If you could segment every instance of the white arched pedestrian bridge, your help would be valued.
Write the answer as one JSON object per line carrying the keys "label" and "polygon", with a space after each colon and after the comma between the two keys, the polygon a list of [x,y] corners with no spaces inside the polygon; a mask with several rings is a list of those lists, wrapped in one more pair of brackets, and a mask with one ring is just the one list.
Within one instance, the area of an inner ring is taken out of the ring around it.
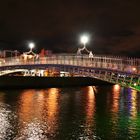
{"label": "white arched pedestrian bridge", "polygon": [[62,71],[71,73],[71,75],[76,76],[92,77],[95,78],[108,82],[116,84],[120,84],[122,86],[126,87],[130,87],[140,91],[140,59],[132,58],[121,57],[105,56],[94,56],[93,58],[89,58],[87,55],[83,55],[77,56],[78,55],[60,54],[50,56],[46,57],[41,57],[37,59],[24,60],[20,57],[6,58],[2,61],[0,63],[0,76],[15,72],[24,71],[22,72],[29,71],[30,71],[34,69],[40,69],[42,70],[47,68],[50,69],[55,68],[60,70],[58,71]]}

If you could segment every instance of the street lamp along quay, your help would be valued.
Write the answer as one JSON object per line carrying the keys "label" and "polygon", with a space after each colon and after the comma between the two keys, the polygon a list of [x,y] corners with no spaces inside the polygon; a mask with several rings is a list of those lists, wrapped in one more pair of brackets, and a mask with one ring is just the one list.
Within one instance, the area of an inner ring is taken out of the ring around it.
{"label": "street lamp along quay", "polygon": [[90,52],[86,47],[86,43],[88,43],[89,39],[90,38],[86,35],[82,35],[80,38],[80,42],[84,45],[83,46],[82,48],[78,48],[77,53],[77,55],[82,55],[81,51],[82,52],[84,50],[88,53],[90,58],[93,58],[93,54],[91,50]]}

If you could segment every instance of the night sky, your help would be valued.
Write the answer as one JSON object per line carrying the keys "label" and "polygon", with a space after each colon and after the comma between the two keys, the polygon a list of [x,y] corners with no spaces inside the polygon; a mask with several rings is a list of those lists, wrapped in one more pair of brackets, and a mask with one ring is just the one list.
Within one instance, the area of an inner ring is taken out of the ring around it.
{"label": "night sky", "polygon": [[[7,49],[7,48],[12,50],[17,49],[21,51],[28,51],[27,42],[31,40],[35,41],[36,45],[35,51],[38,52],[43,48],[53,50],[54,53],[59,52],[76,53],[78,47],[82,46],[79,41],[79,36],[84,33],[88,33],[90,36],[90,41],[87,45],[88,49],[93,51],[94,54],[126,55],[136,57],[140,57],[140,1],[138,0],[68,0],[70,1],[64,0],[1,0],[0,5],[0,49]],[[7,44],[9,45],[2,45]]]}

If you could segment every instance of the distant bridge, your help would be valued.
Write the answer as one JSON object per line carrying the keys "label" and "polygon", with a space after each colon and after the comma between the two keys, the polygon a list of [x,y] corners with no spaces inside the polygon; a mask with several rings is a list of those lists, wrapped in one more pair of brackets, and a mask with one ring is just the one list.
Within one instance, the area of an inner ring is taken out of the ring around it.
{"label": "distant bridge", "polygon": [[34,76],[34,70],[37,69],[41,70],[40,76],[43,76],[43,70],[48,69],[54,69],[54,68],[60,71],[69,72],[71,75],[76,76],[92,77],[98,79],[109,82],[115,84],[120,84],[121,86],[128,87],[135,89],[140,92],[140,59],[134,58],[112,57],[114,56],[95,56],[92,58],[90,58],[86,55],[78,55],[60,54],[58,55],[54,55],[46,57],[42,57],[35,59],[35,58],[28,60],[24,60],[20,57],[7,58],[2,61],[0,61],[0,76],[5,75],[16,72],[24,72],[24,74],[29,73],[31,72]]}

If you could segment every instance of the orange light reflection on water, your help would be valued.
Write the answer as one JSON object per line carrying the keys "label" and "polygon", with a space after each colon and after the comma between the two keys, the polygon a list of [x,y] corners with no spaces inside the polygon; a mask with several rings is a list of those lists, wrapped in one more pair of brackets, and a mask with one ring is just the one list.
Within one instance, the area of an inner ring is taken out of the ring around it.
{"label": "orange light reflection on water", "polygon": [[135,119],[137,114],[137,91],[136,90],[132,90],[131,95],[131,110],[130,111],[132,120],[133,119]]}
{"label": "orange light reflection on water", "polygon": [[95,110],[95,94],[93,89],[92,86],[88,86],[87,93],[87,106],[86,110],[87,120],[91,119],[93,116],[93,114]]}
{"label": "orange light reflection on water", "polygon": [[46,117],[47,115],[47,120],[45,121],[48,121],[49,124],[51,121],[51,123],[55,123],[57,120],[57,116],[59,111],[57,110],[59,109],[58,106],[59,90],[60,89],[54,88],[50,88],[47,92],[48,95],[45,106],[46,106],[47,110],[47,114]]}
{"label": "orange light reflection on water", "polygon": [[130,104],[129,102],[130,106],[129,108],[131,109],[129,110],[130,112],[129,111],[130,115],[129,122],[131,122],[128,128],[128,132],[130,136],[131,135],[136,136],[136,133],[135,128],[137,128],[137,123],[138,125],[137,121],[138,117],[137,119],[137,91],[136,90],[132,90],[131,88],[130,92],[131,96],[130,95],[131,99],[130,97]]}
{"label": "orange light reflection on water", "polygon": [[112,127],[111,128],[111,136],[109,137],[115,137],[113,136],[117,135],[118,120],[119,116],[118,113],[119,115],[118,111],[119,113],[119,107],[120,93],[120,89],[121,89],[120,85],[117,84],[113,86],[113,88],[112,93],[108,93],[113,97],[109,99],[112,100],[111,105],[110,103],[111,109],[111,121],[110,122]]}
{"label": "orange light reflection on water", "polygon": [[[21,93],[20,101],[21,103],[18,111],[19,115],[19,119],[21,123],[21,127],[22,126],[20,131],[23,132],[24,138],[26,138],[25,136],[27,136],[32,139],[36,139],[40,138],[38,136],[45,138],[44,136],[46,136],[45,133],[48,134],[55,134],[56,129],[57,129],[58,112],[58,105],[59,89],[55,88],[49,88],[51,89],[43,90],[29,90],[23,91],[22,95]],[[34,134],[35,130],[36,132],[37,135]],[[40,132],[44,132],[44,134],[43,134]]]}
{"label": "orange light reflection on water", "polygon": [[112,96],[113,94],[112,103],[112,111],[113,113],[117,113],[119,109],[119,104],[120,90],[120,85],[117,84],[113,86],[113,91]]}
{"label": "orange light reflection on water", "polygon": [[19,118],[21,121],[22,122],[26,122],[30,121],[33,116],[34,109],[34,105],[35,103],[34,102],[34,98],[35,90],[25,90],[27,91],[23,91],[20,98],[20,102],[21,102],[18,113],[19,113]]}
{"label": "orange light reflection on water", "polygon": [[93,134],[93,130],[91,128],[97,129],[96,128],[94,120],[95,105],[95,95],[94,90],[92,86],[88,86],[86,89],[85,94],[86,101],[85,106],[86,120],[85,119],[84,129],[84,133],[85,137],[87,135],[91,135]]}

